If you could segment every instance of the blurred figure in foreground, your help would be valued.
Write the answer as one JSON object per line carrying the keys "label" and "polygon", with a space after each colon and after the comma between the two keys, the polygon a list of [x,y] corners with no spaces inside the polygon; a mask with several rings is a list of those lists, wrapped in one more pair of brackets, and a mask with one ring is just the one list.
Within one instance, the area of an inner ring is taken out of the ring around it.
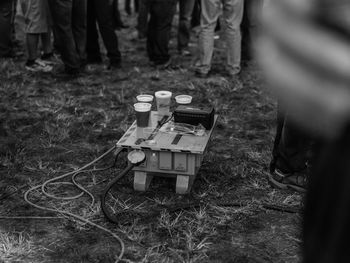
{"label": "blurred figure in foreground", "polygon": [[348,239],[350,232],[350,79],[350,2],[346,0],[313,0],[307,1],[271,0],[264,17],[265,35],[258,44],[259,52],[259,57],[272,88],[279,97],[281,104],[288,108],[290,118],[305,131],[320,135],[326,143],[318,153],[318,157],[312,169],[307,192],[303,226],[303,263],[316,263],[350,262],[350,253]]}

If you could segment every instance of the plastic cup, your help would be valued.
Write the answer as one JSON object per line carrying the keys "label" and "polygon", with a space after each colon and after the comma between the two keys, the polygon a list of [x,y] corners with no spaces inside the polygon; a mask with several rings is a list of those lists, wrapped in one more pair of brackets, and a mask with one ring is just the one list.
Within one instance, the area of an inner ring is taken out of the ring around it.
{"label": "plastic cup", "polygon": [[136,98],[138,102],[150,103],[152,102],[154,97],[152,96],[154,95],[142,94],[140,96],[139,94]]}
{"label": "plastic cup", "polygon": [[172,92],[168,91],[156,91],[155,94],[157,106],[158,115],[162,116],[171,114],[170,113],[170,108]]}
{"label": "plastic cup", "polygon": [[175,99],[177,103],[177,104],[181,105],[190,104],[192,100],[192,96],[186,95],[179,95],[175,97]]}
{"label": "plastic cup", "polygon": [[134,107],[136,115],[136,122],[138,127],[148,127],[149,119],[151,108],[151,104],[149,103],[143,103],[139,102],[134,104]]}

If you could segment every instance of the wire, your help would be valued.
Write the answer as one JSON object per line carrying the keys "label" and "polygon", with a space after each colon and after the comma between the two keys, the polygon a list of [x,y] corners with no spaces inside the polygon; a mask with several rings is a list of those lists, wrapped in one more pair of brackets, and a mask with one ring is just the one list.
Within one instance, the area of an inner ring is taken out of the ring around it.
{"label": "wire", "polygon": [[116,177],[109,183],[103,192],[102,196],[101,197],[101,207],[104,214],[108,220],[114,223],[119,223],[115,216],[111,215],[108,211],[106,204],[106,197],[109,191],[113,186],[115,184],[131,170],[135,165],[133,164],[128,164],[130,165],[126,168]]}
{"label": "wire", "polygon": [[[61,214],[67,216],[70,220],[70,218],[74,218],[80,221],[90,225],[108,233],[118,241],[120,246],[120,251],[117,257],[115,262],[119,262],[122,258],[125,251],[125,247],[124,243],[121,238],[110,230],[106,228],[80,216],[63,210],[55,209],[43,206],[36,204],[29,200],[30,194],[35,191],[41,189],[41,193],[47,197],[52,198],[58,200],[73,200],[78,198],[85,194],[87,194],[91,199],[90,207],[92,207],[95,201],[95,199],[91,193],[82,186],[76,182],[76,176],[81,173],[85,172],[94,171],[99,171],[108,169],[109,168],[99,169],[84,170],[86,169],[103,158],[116,149],[116,145],[107,151],[96,159],[74,171],[70,172],[64,174],[48,180],[43,183],[43,184],[35,186],[26,191],[24,195],[24,200],[30,205],[41,210],[48,211]],[[53,194],[48,193],[46,189],[49,184],[54,185],[62,184],[67,185],[73,185],[82,191],[80,194],[74,196],[66,197],[60,197]],[[55,182],[57,181],[67,177],[67,176],[71,175],[72,182]],[[121,151],[125,150],[121,148],[116,150],[116,159]],[[35,218],[33,217],[22,217],[25,218]],[[43,220],[49,217],[42,217]]]}

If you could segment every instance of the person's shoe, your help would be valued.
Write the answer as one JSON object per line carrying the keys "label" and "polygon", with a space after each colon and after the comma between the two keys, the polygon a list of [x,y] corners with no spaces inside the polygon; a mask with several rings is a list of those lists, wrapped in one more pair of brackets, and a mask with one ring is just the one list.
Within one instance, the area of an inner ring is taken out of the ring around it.
{"label": "person's shoe", "polygon": [[41,61],[37,59],[38,60],[31,61],[27,61],[25,65],[26,70],[33,72],[51,72],[53,68],[52,66],[48,65]]}
{"label": "person's shoe", "polygon": [[198,64],[195,68],[195,75],[200,78],[207,78],[209,74],[209,71],[208,70],[203,68],[204,67],[200,67]]}
{"label": "person's shoe", "polygon": [[303,193],[306,192],[307,185],[308,179],[307,181],[307,176],[305,173],[301,172],[285,173],[278,169],[276,169],[271,173],[269,175],[268,180],[271,186],[275,187],[276,188],[287,190],[292,190]]}
{"label": "person's shoe", "polygon": [[231,77],[235,77],[240,73],[241,69],[239,67],[237,68],[230,68],[226,69],[227,74]]}
{"label": "person's shoe", "polygon": [[161,70],[165,70],[165,69],[169,68],[172,62],[171,58],[168,59],[168,60],[162,63],[155,63],[155,65],[156,69]]}
{"label": "person's shoe", "polygon": [[56,65],[60,63],[60,61],[56,55],[52,52],[50,53],[44,53],[42,54],[40,59],[36,59],[48,65]]}

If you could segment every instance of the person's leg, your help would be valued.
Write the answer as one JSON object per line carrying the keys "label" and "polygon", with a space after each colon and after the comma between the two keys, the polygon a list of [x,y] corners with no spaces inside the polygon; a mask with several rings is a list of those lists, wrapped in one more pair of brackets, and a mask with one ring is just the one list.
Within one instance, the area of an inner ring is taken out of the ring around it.
{"label": "person's leg", "polygon": [[156,29],[156,22],[157,20],[153,10],[154,9],[153,6],[155,3],[155,1],[153,0],[145,0],[150,17],[148,22],[147,31],[147,50],[148,56],[150,61],[153,62],[155,61],[155,50],[154,52],[155,47]]}
{"label": "person's leg", "polygon": [[27,60],[31,62],[33,62],[37,59],[38,55],[37,52],[39,40],[40,34],[34,34],[28,33],[26,34],[26,38],[27,56]]}
{"label": "person's leg", "polygon": [[4,0],[0,1],[0,53],[0,57],[7,57],[11,56],[12,50],[12,43],[11,38],[12,30],[11,26],[13,14],[13,1],[11,0]]}
{"label": "person's leg", "polygon": [[252,50],[253,46],[253,41],[258,35],[260,27],[260,19],[262,11],[263,0],[244,0],[244,11],[243,18],[241,26],[242,40],[242,59],[250,60],[252,56],[253,52]]}
{"label": "person's leg", "polygon": [[107,55],[110,61],[111,66],[119,67],[121,62],[121,55],[118,44],[118,39],[113,29],[113,19],[111,9],[111,5],[109,4],[109,0],[94,0],[95,4],[97,19],[98,24],[103,41],[107,51]]}
{"label": "person's leg", "polygon": [[199,50],[199,65],[196,69],[197,73],[204,74],[202,75],[208,74],[211,68],[211,62],[213,54],[214,44],[214,32],[215,28],[220,12],[221,8],[221,4],[220,0],[201,0],[201,30],[199,36],[198,46]]}
{"label": "person's leg", "polygon": [[195,0],[179,0],[179,16],[178,37],[177,36],[178,43],[178,50],[180,51],[187,48],[190,38],[191,20],[191,16],[193,11]]}
{"label": "person's leg", "polygon": [[[26,69],[32,71],[51,71],[52,67],[48,65],[44,62],[38,59],[38,53],[39,41],[42,34],[46,34],[49,30],[47,15],[48,10],[47,9],[46,2],[43,0],[36,0],[26,1],[22,0],[21,5],[22,11],[24,15],[26,36],[27,62],[26,60],[25,67]],[[42,46],[47,49],[47,43],[43,41]]]}
{"label": "person's leg", "polygon": [[148,22],[149,10],[147,3],[147,0],[139,0],[139,9],[137,21],[137,25],[136,27],[138,31],[138,38],[140,38],[141,39],[146,37],[147,35],[147,26]]}
{"label": "person's leg", "polygon": [[131,15],[132,11],[131,13],[131,0],[125,0],[125,10],[128,15]]}
{"label": "person's leg", "polygon": [[201,9],[200,4],[201,1],[199,0],[195,0],[194,3],[194,5],[191,17],[191,27],[193,28],[199,26],[200,24]]}
{"label": "person's leg", "polygon": [[310,177],[307,194],[303,218],[303,263],[310,263],[316,262],[320,263],[350,262],[349,240],[350,232],[350,161],[350,124],[337,140],[330,142],[328,147],[324,150],[322,155],[315,165]]}
{"label": "person's leg", "polygon": [[241,38],[240,25],[242,20],[243,14],[243,9],[244,5],[243,0],[223,0],[223,20],[225,28],[225,33],[227,53],[227,70],[230,75],[234,75],[240,72],[241,54]]}
{"label": "person's leg", "polygon": [[134,9],[137,14],[139,10],[139,0],[134,0]]}
{"label": "person's leg", "polygon": [[280,142],[278,148],[280,158],[278,158],[276,164],[276,168],[280,170],[285,173],[298,172],[304,171],[307,167],[307,163],[311,157],[312,140],[311,137],[299,128],[297,127],[295,123],[291,121],[287,114],[285,118]]}
{"label": "person's leg", "polygon": [[42,46],[43,55],[48,54],[53,54],[53,50],[51,38],[51,30],[48,31],[50,32],[44,33],[43,33],[39,36],[41,36],[41,40]]}
{"label": "person's leg", "polygon": [[86,31],[87,23],[86,19],[87,7],[87,0],[73,0],[72,11],[72,31],[76,47],[77,53],[79,57],[80,67],[84,66],[86,62]]}
{"label": "person's leg", "polygon": [[66,70],[69,74],[70,72],[74,73],[78,71],[80,67],[80,58],[78,54],[75,41],[72,30],[72,23],[71,25],[72,17],[72,8],[73,0],[62,1],[60,0],[49,0],[49,5],[53,19],[54,28],[55,36],[61,56],[63,63],[65,64]]}
{"label": "person's leg", "polygon": [[98,40],[98,34],[96,22],[96,14],[97,10],[96,9],[95,0],[87,0],[87,29],[86,34],[87,38],[86,47],[87,59],[87,63],[98,63],[102,62],[102,60],[100,52],[100,48]]}
{"label": "person's leg", "polygon": [[270,164],[270,170],[269,181],[272,186],[283,189],[292,189],[303,192],[306,190],[307,182],[309,176],[310,168],[314,162],[316,150],[316,147],[322,146],[322,141],[314,134],[311,136],[299,128],[295,123],[291,121],[287,111],[283,110],[279,104],[278,107],[277,126],[272,155],[273,157]]}
{"label": "person's leg", "polygon": [[122,20],[121,19],[121,15],[119,9],[119,1],[117,0],[112,0],[111,7],[112,9],[113,25],[116,30],[119,30],[123,28],[128,28],[128,26],[124,24]]}
{"label": "person's leg", "polygon": [[165,0],[163,1],[154,1],[151,10],[150,10],[155,22],[151,25],[155,27],[154,31],[153,54],[155,63],[160,65],[168,62],[170,58],[168,45],[169,44],[172,22],[176,10],[176,6],[177,0]]}
{"label": "person's leg", "polygon": [[[52,66],[49,65],[43,61],[39,60],[37,60],[38,56],[38,48],[39,40],[42,34],[30,33],[26,33],[26,38],[27,56],[27,60],[25,64],[25,67],[27,70],[36,72],[40,71],[44,72],[48,72],[52,70]],[[43,47],[45,43],[46,46],[48,44],[44,42],[43,42]]]}

